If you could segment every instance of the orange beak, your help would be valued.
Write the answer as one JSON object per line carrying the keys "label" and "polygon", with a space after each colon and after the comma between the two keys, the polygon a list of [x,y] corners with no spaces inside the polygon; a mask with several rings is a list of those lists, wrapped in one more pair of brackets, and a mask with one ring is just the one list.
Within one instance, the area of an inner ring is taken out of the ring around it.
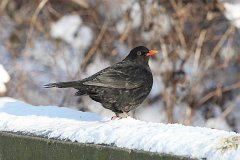
{"label": "orange beak", "polygon": [[156,50],[150,50],[146,55],[146,56],[150,56],[157,53],[159,52]]}

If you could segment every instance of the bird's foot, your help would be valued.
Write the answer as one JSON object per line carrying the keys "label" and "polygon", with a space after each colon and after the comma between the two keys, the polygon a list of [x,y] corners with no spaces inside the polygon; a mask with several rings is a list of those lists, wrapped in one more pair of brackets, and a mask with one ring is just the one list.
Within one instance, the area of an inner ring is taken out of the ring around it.
{"label": "bird's foot", "polygon": [[129,117],[128,112],[123,112],[121,115],[122,118],[126,118]]}
{"label": "bird's foot", "polygon": [[110,119],[113,120],[119,120],[123,118],[118,116],[114,116]]}
{"label": "bird's foot", "polygon": [[118,113],[114,113],[117,114],[110,119],[113,120],[118,120],[122,119],[122,117],[118,115],[121,115]]}
{"label": "bird's foot", "polygon": [[116,116],[114,116],[110,119],[113,120],[119,120],[125,118],[127,118],[129,116],[128,113],[129,112],[125,112],[121,113],[116,113]]}

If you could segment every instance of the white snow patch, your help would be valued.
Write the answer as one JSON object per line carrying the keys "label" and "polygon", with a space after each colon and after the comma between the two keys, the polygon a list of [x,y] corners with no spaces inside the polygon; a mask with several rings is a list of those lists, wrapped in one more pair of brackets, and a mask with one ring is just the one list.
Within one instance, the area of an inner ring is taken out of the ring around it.
{"label": "white snow patch", "polygon": [[238,146],[239,141],[224,141],[227,139],[235,139],[232,137],[239,137],[239,134],[213,129],[185,126],[178,124],[166,124],[146,122],[141,121],[130,118],[120,120],[112,121],[108,118],[104,118],[93,113],[81,112],[62,107],[60,108],[52,106],[34,106],[9,98],[0,98],[0,131],[17,132],[21,132],[38,136],[43,136],[47,138],[54,138],[64,140],[76,141],[82,143],[90,143],[111,145],[113,144],[118,147],[132,149],[185,156],[200,159],[202,158],[210,160],[216,159],[227,160],[227,159],[236,160],[240,157],[240,148],[231,148],[232,143]]}
{"label": "white snow patch", "polygon": [[[140,4],[138,2],[134,2],[134,3],[126,7],[123,7],[124,10],[130,9],[130,15],[131,23],[131,27],[132,29],[136,29],[136,28],[140,27],[140,26],[142,22],[142,14]],[[128,24],[126,23],[130,22],[126,19],[122,18],[121,20],[117,22],[116,27],[117,30],[119,34],[121,34],[125,31]]]}
{"label": "white snow patch", "polygon": [[10,79],[10,77],[8,73],[2,65],[0,63],[0,83],[7,83]]}
{"label": "white snow patch", "polygon": [[[98,5],[97,9],[99,13],[100,14],[104,17],[111,21],[113,21],[121,19],[125,13],[126,13],[129,9],[131,18],[134,18],[135,14],[135,13],[139,14],[138,11],[142,11],[138,9],[140,9],[140,5],[136,3],[138,3],[138,1],[136,0],[129,0],[125,1],[119,0],[111,1],[113,0],[105,0],[103,1],[100,2],[102,3],[98,3],[94,2],[93,5],[99,4]],[[139,21],[137,20],[140,15],[136,15],[137,16],[135,21]],[[136,5],[135,7],[133,6]],[[139,5],[139,7],[137,6]]]}
{"label": "white snow patch", "polygon": [[235,1],[232,3],[231,4],[231,0],[230,2],[225,2],[223,3],[225,10],[224,14],[226,18],[230,20],[232,24],[238,28],[240,28],[240,10],[239,12],[240,8],[240,1]]}
{"label": "white snow patch", "polygon": [[93,33],[91,29],[92,28],[87,27],[89,26],[83,25],[82,25],[76,33],[75,36],[74,41],[72,41],[73,46],[80,47],[78,48],[83,48],[85,49],[89,47],[92,41],[93,37]]}
{"label": "white snow patch", "polygon": [[143,24],[146,29],[142,32],[141,33],[142,38],[146,41],[148,41],[155,38],[160,35],[165,36],[168,34],[172,27],[172,21],[171,17],[166,14],[163,11],[162,13],[162,8],[158,1],[150,0],[148,0],[144,6],[145,14],[146,16],[144,24]]}
{"label": "white snow patch", "polygon": [[51,28],[51,32],[50,33],[53,38],[60,38],[65,40],[65,41],[70,43],[72,41],[72,37],[75,33],[78,28],[82,23],[82,19],[77,15],[66,15],[64,16],[56,22],[52,24]]}
{"label": "white snow patch", "polygon": [[5,93],[7,91],[6,87],[4,83],[7,83],[10,79],[10,77],[8,73],[2,65],[0,63],[0,93]]}
{"label": "white snow patch", "polygon": [[7,89],[4,83],[0,83],[0,93],[4,93],[8,90]]}
{"label": "white snow patch", "polygon": [[116,25],[116,30],[119,31],[117,32],[121,34],[122,33],[126,30],[127,24],[125,23],[128,23],[124,20],[120,20]]}
{"label": "white snow patch", "polygon": [[93,37],[93,31],[87,26],[82,24],[82,20],[80,16],[76,15],[66,15],[64,16],[56,22],[51,25],[51,29],[50,34],[53,38],[57,38],[61,39],[70,44],[74,47],[79,48],[83,50],[87,49],[90,45],[92,41]]}
{"label": "white snow patch", "polygon": [[131,20],[132,18],[132,27],[135,28],[140,27],[140,26],[142,22],[142,14],[140,4],[137,2],[135,2],[132,6],[130,14]]}
{"label": "white snow patch", "polygon": [[157,34],[158,35],[161,34],[159,35],[166,36],[171,30],[171,19],[168,15],[164,14],[161,14],[153,18],[153,29],[151,29],[148,31],[143,31],[141,34],[142,38],[146,41],[150,41],[150,40],[155,38]]}

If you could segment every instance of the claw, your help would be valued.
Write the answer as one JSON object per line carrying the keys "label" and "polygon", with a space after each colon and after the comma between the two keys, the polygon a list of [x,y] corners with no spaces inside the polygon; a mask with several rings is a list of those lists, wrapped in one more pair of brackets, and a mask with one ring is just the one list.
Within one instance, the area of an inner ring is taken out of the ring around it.
{"label": "claw", "polygon": [[126,116],[125,118],[129,117],[128,112],[127,112],[122,113]]}
{"label": "claw", "polygon": [[118,116],[114,116],[110,119],[113,120],[119,120],[123,118]]}
{"label": "claw", "polygon": [[121,113],[116,113],[116,116],[114,116],[110,119],[113,120],[119,120],[123,118],[127,118],[129,116],[128,113],[129,112],[125,112]]}
{"label": "claw", "polygon": [[114,113],[117,115],[115,116],[114,116],[110,119],[113,120],[119,120],[123,118],[119,116],[119,113]]}

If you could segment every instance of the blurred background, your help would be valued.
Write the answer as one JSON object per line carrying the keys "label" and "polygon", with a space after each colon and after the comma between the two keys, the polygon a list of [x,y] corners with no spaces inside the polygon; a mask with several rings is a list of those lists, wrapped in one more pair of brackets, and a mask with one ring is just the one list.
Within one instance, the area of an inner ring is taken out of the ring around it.
{"label": "blurred background", "polygon": [[186,0],[71,0],[67,1],[53,0],[0,0],[0,95],[13,97],[35,105],[53,105],[70,107],[78,110],[94,112],[109,117],[114,116],[111,111],[104,109],[101,105],[87,97],[76,97],[74,89],[44,89],[43,85],[50,82],[78,80],[89,76],[102,69],[123,59],[134,46],[143,45],[150,49],[158,49],[161,53],[152,57],[150,64],[154,77],[154,83],[151,93],[140,107],[130,113],[134,118],[152,122],[171,123],[181,123],[185,125],[202,126],[240,132],[240,50],[240,0],[200,0],[196,1]]}

